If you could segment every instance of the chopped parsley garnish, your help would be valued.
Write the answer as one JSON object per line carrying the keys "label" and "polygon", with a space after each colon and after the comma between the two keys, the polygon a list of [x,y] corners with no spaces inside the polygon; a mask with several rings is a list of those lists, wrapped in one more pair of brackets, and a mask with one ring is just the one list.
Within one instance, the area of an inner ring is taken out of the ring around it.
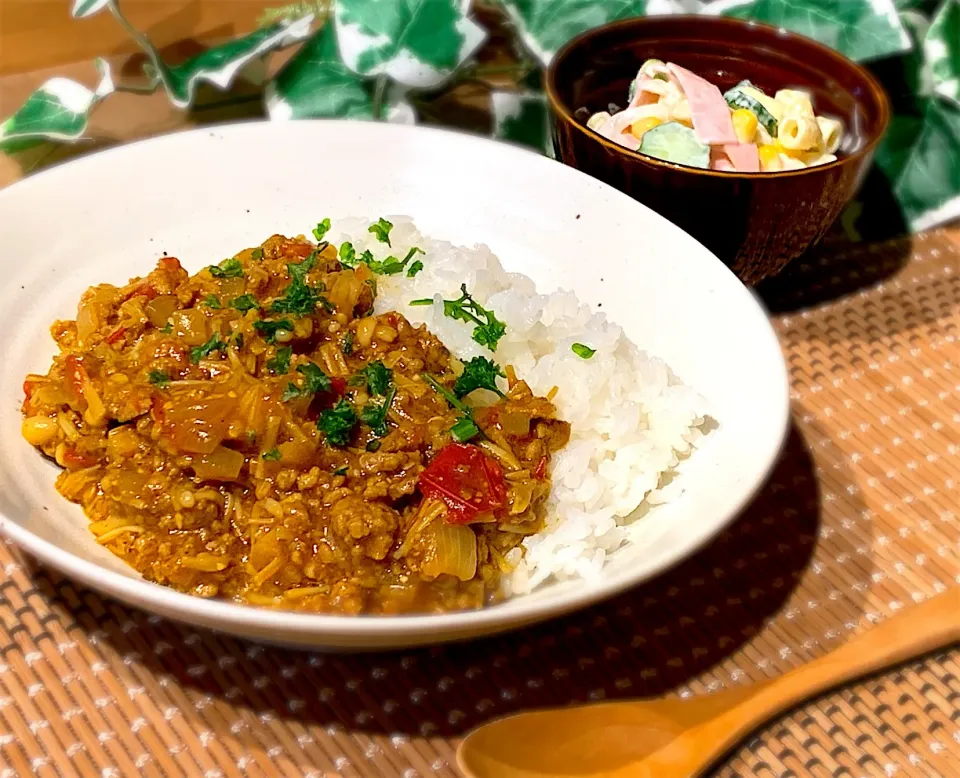
{"label": "chopped parsley garnish", "polygon": [[255,322],[253,326],[256,331],[265,337],[267,343],[271,344],[275,343],[277,334],[281,331],[293,331],[293,325],[287,318],[282,320],[270,321],[265,320]]}
{"label": "chopped parsley garnish", "polygon": [[466,405],[453,393],[445,387],[440,384],[433,376],[427,373],[422,373],[421,376],[434,390],[444,397],[451,406],[465,415],[471,415],[471,409]]}
{"label": "chopped parsley garnish", "polygon": [[242,265],[236,258],[231,258],[223,261],[217,266],[209,266],[209,271],[213,277],[222,279],[229,278],[239,278],[244,276]]}
{"label": "chopped parsley garnish", "polygon": [[458,442],[465,442],[479,435],[480,431],[476,424],[470,416],[461,416],[451,428],[450,432],[453,438]]}
{"label": "chopped parsley garnish", "polygon": [[322,241],[325,235],[331,229],[331,222],[329,218],[322,219],[313,230],[313,235],[318,242]]}
{"label": "chopped parsley garnish", "polygon": [[470,407],[465,404],[452,392],[438,382],[434,377],[427,373],[422,373],[421,377],[437,392],[446,399],[451,406],[462,414],[457,420],[450,431],[458,442],[464,442],[476,436],[483,436],[482,432],[474,421]]}
{"label": "chopped parsley garnish", "polygon": [[464,371],[456,380],[453,390],[456,397],[461,398],[475,390],[480,388],[492,391],[503,397],[503,393],[496,384],[497,377],[506,377],[500,366],[491,360],[481,357],[475,357],[464,365]]}
{"label": "chopped parsley garnish", "polygon": [[218,334],[213,334],[206,343],[201,346],[193,347],[190,352],[190,359],[194,364],[198,363],[204,358],[208,356],[215,351],[224,351],[228,345],[223,342]]}
{"label": "chopped parsley garnish", "polygon": [[376,261],[371,259],[367,264],[373,272],[382,275],[393,275],[402,273],[405,268],[405,263],[390,255],[388,258],[382,261]]}
{"label": "chopped parsley garnish", "polygon": [[377,360],[366,365],[358,375],[366,382],[368,389],[371,394],[385,396],[388,389],[392,383],[392,371],[384,365],[383,361]]}
{"label": "chopped parsley garnish", "polygon": [[328,444],[335,447],[341,447],[347,445],[351,434],[358,421],[357,416],[351,404],[342,398],[333,408],[323,411],[317,423],[318,430],[323,433]]}
{"label": "chopped parsley garnish", "polygon": [[308,315],[313,313],[316,309],[317,304],[321,304],[330,313],[333,309],[332,305],[313,288],[295,281],[287,288],[284,297],[274,300],[271,306],[271,311],[278,313],[288,313],[298,315]]}
{"label": "chopped parsley garnish", "polygon": [[383,361],[377,360],[366,365],[356,377],[365,381],[370,394],[385,397],[382,402],[370,402],[361,411],[361,420],[369,426],[377,437],[383,437],[388,433],[387,422],[387,413],[396,394],[396,388],[393,384],[392,371],[384,365]]}
{"label": "chopped parsley garnish", "polygon": [[379,242],[386,243],[389,247],[391,245],[389,234],[393,227],[393,224],[387,220],[381,217],[378,221],[369,227],[368,232],[374,234]]}
{"label": "chopped parsley garnish", "polygon": [[[411,259],[418,253],[425,253],[418,247],[412,247],[408,252],[404,259],[400,260],[396,257],[392,255],[381,261],[375,260],[372,253],[368,251],[364,251],[359,260],[368,265],[372,272],[381,275],[393,275],[402,273],[406,268]],[[421,266],[416,272],[423,267],[422,262],[417,262]]]}
{"label": "chopped parsley garnish", "polygon": [[378,403],[374,402],[366,404],[361,411],[361,418],[363,422],[369,426],[376,436],[382,438],[388,433],[387,420],[387,414],[390,406],[396,394],[396,387],[391,386],[386,392],[384,400]]}
{"label": "chopped parsley garnish", "polygon": [[408,262],[418,253],[425,255],[425,250],[415,246],[410,248],[408,252],[403,261],[404,263]]}
{"label": "chopped parsley garnish", "polygon": [[308,255],[301,263],[288,263],[287,268],[292,281],[302,283],[306,283],[306,274],[316,266],[316,253],[315,251]]}
{"label": "chopped parsley garnish", "polygon": [[300,282],[294,281],[286,290],[284,296],[273,301],[271,305],[271,311],[277,313],[287,313],[302,316],[312,314],[316,309],[318,302],[326,308],[330,305],[314,288]]}
{"label": "chopped parsley garnish", "polygon": [[583,359],[590,359],[596,352],[596,350],[590,347],[580,343],[573,343],[571,349],[575,354]]}
{"label": "chopped parsley garnish", "polygon": [[345,465],[336,469],[332,474],[336,476],[347,475],[349,467]]}
{"label": "chopped parsley garnish", "polygon": [[264,252],[262,247],[258,247],[253,250],[251,255],[253,259],[258,261],[263,260],[264,256]]}
{"label": "chopped parsley garnish", "polygon": [[289,382],[281,398],[284,403],[300,397],[305,396],[306,392],[296,385]]}
{"label": "chopped parsley garnish", "polygon": [[219,300],[215,295],[211,294],[204,299],[202,304],[212,309],[221,309],[222,305]]}
{"label": "chopped parsley garnish", "polygon": [[407,277],[411,278],[416,276],[424,267],[423,262],[419,260],[415,260],[409,267],[407,271]]}
{"label": "chopped parsley garnish", "polygon": [[285,346],[278,349],[274,358],[267,360],[266,365],[269,370],[277,374],[283,374],[288,372],[292,355],[292,347]]}
{"label": "chopped parsley garnish", "polygon": [[298,315],[308,315],[314,312],[318,303],[322,305],[328,312],[334,310],[331,305],[319,292],[323,290],[312,287],[306,283],[306,275],[316,264],[316,251],[300,263],[291,263],[286,266],[291,278],[291,282],[284,292],[284,296],[274,300],[271,306],[271,311],[278,313],[288,313]]}
{"label": "chopped parsley garnish", "polygon": [[[344,241],[339,250],[339,259],[342,265],[349,268],[355,268],[360,264],[366,264],[373,273],[380,275],[392,275],[402,273],[406,268],[411,259],[418,253],[426,253],[418,247],[412,247],[402,261],[392,255],[383,260],[376,260],[372,252],[366,250],[358,256],[352,243]],[[413,263],[420,266],[411,274],[414,275],[423,268],[422,262]],[[383,241],[389,244],[389,240]]]}
{"label": "chopped parsley garnish", "polygon": [[235,344],[238,349],[243,347],[244,341],[243,332],[237,332],[234,337]]}
{"label": "chopped parsley garnish", "polygon": [[343,242],[340,247],[338,256],[340,263],[345,266],[351,268],[355,267],[357,263],[356,252],[351,242]]}
{"label": "chopped parsley garnish", "polygon": [[297,371],[305,377],[305,390],[310,393],[314,394],[321,391],[329,391],[331,388],[331,380],[318,366],[312,363],[308,363],[303,365],[298,366]]}
{"label": "chopped parsley garnish", "polygon": [[253,295],[249,294],[244,294],[235,298],[229,302],[229,306],[241,312],[245,312],[259,308],[259,303]]}
{"label": "chopped parsley garnish", "polygon": [[368,442],[365,447],[365,450],[372,453],[378,451],[381,446],[381,441],[375,439]]}
{"label": "chopped parsley garnish", "polygon": [[160,329],[160,332],[164,334],[172,334],[173,330],[172,323],[168,321],[164,326],[164,327]]}
{"label": "chopped parsley garnish", "polygon": [[348,356],[352,354],[354,346],[354,336],[353,332],[348,331],[345,335],[340,344],[342,353]]}
{"label": "chopped parsley garnish", "polygon": [[270,450],[265,452],[261,456],[263,460],[268,461],[277,461],[281,459],[281,453],[278,448],[274,448]]}
{"label": "chopped parsley garnish", "polygon": [[[506,325],[497,319],[493,311],[484,308],[475,301],[462,283],[461,288],[461,297],[456,300],[443,300],[444,314],[448,317],[458,320],[475,323],[472,337],[474,341],[486,347],[492,351],[496,351],[497,344],[506,331]],[[416,306],[432,305],[434,301],[431,297],[411,301],[409,305]]]}
{"label": "chopped parsley garnish", "polygon": [[322,391],[330,391],[332,385],[329,377],[315,363],[306,363],[297,367],[297,372],[304,376],[304,383],[302,387],[289,383],[282,397],[283,402],[300,397],[311,396]]}
{"label": "chopped parsley garnish", "polygon": [[168,374],[165,372],[157,370],[152,370],[148,375],[148,379],[150,383],[160,388],[166,388],[169,384],[171,380]]}

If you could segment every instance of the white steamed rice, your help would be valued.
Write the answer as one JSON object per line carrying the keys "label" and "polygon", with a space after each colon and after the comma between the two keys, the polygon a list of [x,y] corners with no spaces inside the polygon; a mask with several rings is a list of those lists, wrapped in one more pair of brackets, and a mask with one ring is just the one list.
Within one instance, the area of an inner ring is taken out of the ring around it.
{"label": "white steamed rice", "polygon": [[[504,585],[510,593],[525,593],[548,579],[588,578],[598,574],[609,554],[632,539],[631,525],[648,507],[674,498],[681,486],[670,482],[675,468],[704,435],[707,415],[706,401],[676,378],[664,362],[641,351],[604,314],[593,312],[569,290],[539,295],[532,280],[522,274],[505,272],[496,256],[484,245],[468,248],[422,236],[409,217],[387,217],[393,224],[390,250],[368,232],[369,219],[337,219],[327,239],[339,246],[344,239],[352,242],[358,254],[367,248],[380,260],[388,252],[402,259],[411,246],[421,247],[424,269],[412,279],[405,275],[379,276],[376,312],[399,311],[415,324],[424,324],[461,360],[483,355],[508,366],[540,396],[558,388],[554,401],[561,418],[571,423],[571,440],[552,462],[553,490],[548,504],[548,528],[524,542],[525,551],[516,550],[510,560],[518,565]],[[463,283],[478,303],[492,310],[508,327],[494,354],[472,340],[472,325],[443,316],[442,298],[457,299]],[[594,357],[584,360],[570,349],[575,342],[597,349]],[[435,305],[414,307],[407,304],[416,298],[434,298]]]}

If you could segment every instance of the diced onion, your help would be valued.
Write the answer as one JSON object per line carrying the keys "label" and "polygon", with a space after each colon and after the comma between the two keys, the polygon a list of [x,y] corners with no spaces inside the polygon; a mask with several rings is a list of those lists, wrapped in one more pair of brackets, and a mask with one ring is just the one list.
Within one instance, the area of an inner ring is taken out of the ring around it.
{"label": "diced onion", "polygon": [[175,311],[170,317],[175,333],[182,338],[187,345],[194,346],[201,346],[208,340],[207,319],[203,311],[198,308]]}
{"label": "diced onion", "polygon": [[463,581],[472,579],[476,573],[477,563],[477,544],[475,532],[467,526],[448,524],[443,521],[433,521],[421,534],[419,541],[424,549],[428,549],[420,571],[429,578],[434,578],[442,574],[452,575]]}
{"label": "diced onion", "polygon": [[520,437],[525,436],[529,434],[530,424],[532,413],[525,410],[514,410],[504,409],[499,414],[498,419],[500,426],[505,434]]}
{"label": "diced onion", "polygon": [[229,449],[221,445],[212,452],[195,458],[192,463],[195,475],[202,480],[233,481],[237,480],[246,458],[242,453]]}
{"label": "diced onion", "polygon": [[179,301],[175,295],[160,295],[147,303],[145,310],[146,315],[150,323],[157,328],[163,328],[172,314],[176,311],[179,306]]}
{"label": "diced onion", "polygon": [[284,465],[301,466],[305,466],[313,463],[316,458],[316,448],[311,441],[303,440],[291,441],[279,444],[277,447],[280,453],[280,462]]}
{"label": "diced onion", "polygon": [[100,321],[95,309],[96,304],[91,302],[83,305],[79,308],[76,322],[78,339],[82,343],[99,329]]}
{"label": "diced onion", "polygon": [[235,417],[238,404],[237,399],[222,395],[210,395],[205,397],[200,397],[192,402],[173,402],[167,412],[166,419],[174,443],[181,451],[193,453],[209,454],[214,451],[229,431],[230,420]]}

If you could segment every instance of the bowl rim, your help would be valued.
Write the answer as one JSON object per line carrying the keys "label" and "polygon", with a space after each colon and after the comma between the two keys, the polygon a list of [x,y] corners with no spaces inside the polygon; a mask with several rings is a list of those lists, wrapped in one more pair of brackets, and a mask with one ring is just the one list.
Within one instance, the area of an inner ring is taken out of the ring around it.
{"label": "bowl rim", "polygon": [[[809,37],[778,27],[757,21],[708,15],[679,14],[633,17],[617,20],[585,31],[563,45],[550,60],[545,76],[545,91],[556,120],[561,119],[587,136],[628,159],[673,171],[732,180],[773,180],[832,170],[862,159],[872,153],[889,128],[891,116],[889,98],[877,79],[863,66],[835,50]],[[557,80],[557,63],[573,50],[593,38],[614,29],[640,27],[657,24],[688,23],[693,21],[721,28],[736,28],[761,31],[774,34],[781,39],[790,38],[818,51],[845,68],[854,70],[869,86],[879,105],[880,124],[879,131],[860,148],[829,163],[793,170],[750,173],[697,168],[661,160],[626,148],[600,135],[577,120],[559,95]]]}
{"label": "bowl rim", "polygon": [[[295,641],[301,647],[316,648],[393,650],[408,645],[427,645],[499,633],[575,611],[653,579],[706,546],[746,508],[766,484],[786,444],[792,418],[786,361],[764,305],[755,291],[741,284],[732,271],[704,248],[716,264],[718,273],[751,310],[758,323],[765,324],[762,337],[781,384],[773,433],[766,442],[762,468],[750,472],[737,504],[687,546],[674,548],[640,577],[627,572],[603,576],[589,586],[581,586],[549,600],[532,596],[507,611],[495,606],[476,610],[388,615],[366,614],[355,616],[276,609],[194,596],[144,579],[136,573],[116,570],[80,556],[36,534],[0,511],[0,538],[7,537],[36,560],[101,593],[163,617],[264,642],[294,645],[286,636],[300,632],[305,639]],[[197,138],[250,135],[267,129],[281,134],[287,126],[301,133],[328,126],[376,128],[383,132],[460,137],[465,144],[480,143],[498,145],[502,153],[543,167],[550,166],[597,183],[613,197],[636,203],[631,197],[526,147],[444,128],[363,122],[356,120],[309,119],[283,123],[255,120],[174,130],[62,161],[28,176],[0,191],[0,204],[28,188],[42,186],[68,169],[83,170],[108,157],[116,163],[148,147],[152,149]],[[659,218],[697,244],[696,239],[657,214]],[[435,639],[416,638],[436,631]]]}

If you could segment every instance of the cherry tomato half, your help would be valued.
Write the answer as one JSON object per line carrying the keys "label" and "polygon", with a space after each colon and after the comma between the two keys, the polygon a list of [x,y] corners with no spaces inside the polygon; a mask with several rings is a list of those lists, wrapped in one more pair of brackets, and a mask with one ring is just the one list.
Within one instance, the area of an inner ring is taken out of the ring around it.
{"label": "cherry tomato half", "polygon": [[503,471],[499,463],[476,446],[452,443],[441,450],[420,475],[419,488],[424,496],[442,500],[449,509],[446,519],[448,523],[463,524],[476,520],[480,514],[495,512],[506,505],[507,492]]}

